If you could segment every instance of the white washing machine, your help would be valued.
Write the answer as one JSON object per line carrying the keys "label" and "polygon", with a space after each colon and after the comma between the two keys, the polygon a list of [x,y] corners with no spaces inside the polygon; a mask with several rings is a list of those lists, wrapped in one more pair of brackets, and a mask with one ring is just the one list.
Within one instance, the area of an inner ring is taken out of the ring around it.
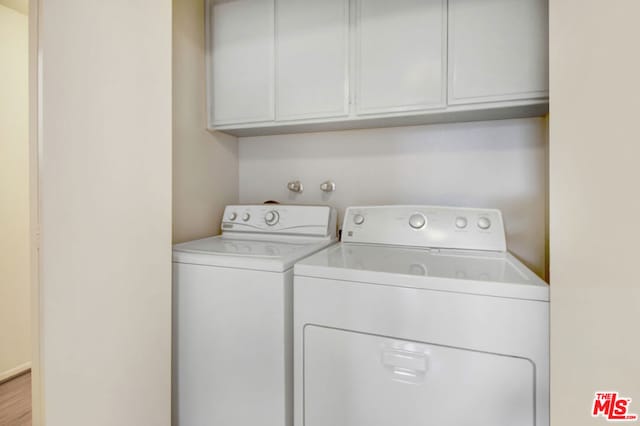
{"label": "white washing machine", "polygon": [[549,286],[507,251],[501,213],[496,210],[415,206],[350,207],[345,214],[341,243],[321,251],[295,265],[294,322],[295,426],[437,426],[547,426],[549,422]]}
{"label": "white washing machine", "polygon": [[292,267],[295,262],[334,243],[336,232],[336,211],[328,206],[247,205],[226,207],[222,223],[223,235],[175,245],[173,250],[174,358],[174,426],[246,426],[250,425],[281,426],[291,425],[293,413],[292,326]]}

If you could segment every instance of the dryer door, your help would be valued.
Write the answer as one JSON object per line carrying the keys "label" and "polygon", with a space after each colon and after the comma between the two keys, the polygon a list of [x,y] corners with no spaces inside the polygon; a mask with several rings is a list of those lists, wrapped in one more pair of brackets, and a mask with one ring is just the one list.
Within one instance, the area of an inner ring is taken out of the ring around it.
{"label": "dryer door", "polygon": [[534,404],[534,366],[529,360],[513,357],[389,338],[316,326],[306,326],[304,334],[304,426],[385,426],[392,425],[415,426],[433,425],[442,426],[531,426],[535,425]]}

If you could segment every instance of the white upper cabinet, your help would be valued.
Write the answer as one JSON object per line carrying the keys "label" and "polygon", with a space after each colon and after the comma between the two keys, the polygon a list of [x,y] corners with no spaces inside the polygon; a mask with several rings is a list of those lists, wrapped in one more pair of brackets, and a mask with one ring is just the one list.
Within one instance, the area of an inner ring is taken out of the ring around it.
{"label": "white upper cabinet", "polygon": [[548,0],[208,0],[208,97],[211,127],[240,136],[483,120],[540,116],[548,113]]}
{"label": "white upper cabinet", "polygon": [[276,120],[288,120],[347,116],[349,106],[348,89],[349,27],[349,0],[304,1],[300,0],[276,0]]}
{"label": "white upper cabinet", "polygon": [[449,0],[449,104],[464,104],[468,103],[541,98],[548,96],[548,0]]}
{"label": "white upper cabinet", "polygon": [[[356,10],[356,54],[355,58],[356,110],[358,114],[411,111],[441,107],[445,107],[446,53],[446,0],[355,0]],[[478,2],[484,0],[472,0]]]}
{"label": "white upper cabinet", "polygon": [[236,0],[227,2],[213,3],[209,23],[210,49],[211,53],[209,83],[211,85],[210,104],[211,121],[214,126],[227,124],[270,121],[274,119],[274,0]]}

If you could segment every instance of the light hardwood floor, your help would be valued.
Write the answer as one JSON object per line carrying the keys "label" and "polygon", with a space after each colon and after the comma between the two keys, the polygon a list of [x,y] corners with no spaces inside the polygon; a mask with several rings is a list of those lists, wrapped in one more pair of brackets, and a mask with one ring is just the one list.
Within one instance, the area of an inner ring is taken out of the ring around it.
{"label": "light hardwood floor", "polygon": [[0,384],[0,426],[31,426],[31,374],[27,373],[14,378],[4,383]]}

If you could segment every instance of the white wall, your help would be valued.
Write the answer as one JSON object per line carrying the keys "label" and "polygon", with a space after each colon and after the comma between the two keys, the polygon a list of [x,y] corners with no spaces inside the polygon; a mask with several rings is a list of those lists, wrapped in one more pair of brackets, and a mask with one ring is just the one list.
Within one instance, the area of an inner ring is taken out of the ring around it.
{"label": "white wall", "polygon": [[640,128],[637,123],[640,109],[640,58],[638,54],[640,3],[636,0],[601,1],[595,0],[550,0],[550,62],[551,66],[550,163],[551,381],[551,410],[552,426],[602,425],[606,420],[590,416],[594,391],[617,390],[624,396],[633,398],[630,411],[640,415],[640,282],[638,278],[640,194]]}
{"label": "white wall", "polygon": [[237,138],[221,133],[206,131],[205,34],[204,0],[173,0],[173,241],[177,243],[219,233],[221,218],[225,205],[238,203],[238,149]]}
{"label": "white wall", "polygon": [[[240,138],[240,202],[255,203],[270,199],[292,203],[327,203],[342,209],[350,205],[383,204],[434,204],[498,208],[503,211],[507,228],[509,249],[541,276],[545,275],[547,176],[546,137],[546,120],[541,118],[425,126]],[[286,188],[286,182],[300,178],[305,188],[301,195],[293,197]],[[332,178],[337,186],[336,192],[327,196],[319,190],[320,182]]]}
{"label": "white wall", "polygon": [[97,0],[47,0],[41,2],[39,44],[41,55],[40,174],[41,206],[40,330],[44,416],[46,426],[134,426],[146,425],[161,426],[170,425],[171,331],[171,164],[172,109],[171,94],[172,5],[170,0],[109,1]]}
{"label": "white wall", "polygon": [[25,14],[0,4],[0,349],[0,381],[30,367],[30,278],[29,187],[28,82],[28,18]]}

